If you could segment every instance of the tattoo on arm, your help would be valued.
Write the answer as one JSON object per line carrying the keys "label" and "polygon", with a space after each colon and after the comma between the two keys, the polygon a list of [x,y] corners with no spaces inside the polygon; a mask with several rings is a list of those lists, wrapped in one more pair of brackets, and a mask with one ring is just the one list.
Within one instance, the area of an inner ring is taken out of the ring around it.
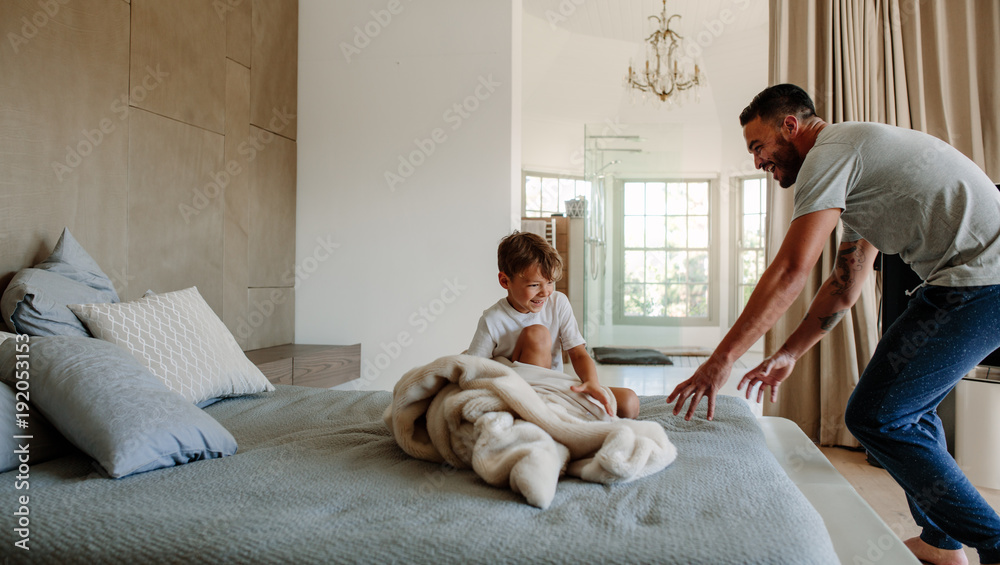
{"label": "tattoo on arm", "polygon": [[847,311],[846,309],[834,313],[828,316],[820,316],[819,319],[821,328],[824,332],[828,332],[846,315]]}
{"label": "tattoo on arm", "polygon": [[854,285],[855,279],[855,272],[861,270],[865,263],[865,257],[864,253],[859,246],[854,245],[848,248],[839,250],[836,262],[834,276],[832,282],[834,289],[832,293],[834,296],[846,294]]}

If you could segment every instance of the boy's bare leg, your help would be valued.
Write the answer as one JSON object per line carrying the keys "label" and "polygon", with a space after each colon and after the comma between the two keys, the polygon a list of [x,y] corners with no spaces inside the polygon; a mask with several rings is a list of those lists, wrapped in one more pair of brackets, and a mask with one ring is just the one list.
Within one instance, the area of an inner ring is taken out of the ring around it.
{"label": "boy's bare leg", "polygon": [[520,334],[511,357],[511,361],[516,361],[541,367],[551,370],[552,356],[552,340],[551,335],[547,327],[540,325],[532,325],[523,329]]}
{"label": "boy's bare leg", "polygon": [[[550,369],[552,357],[552,341],[551,334],[545,326],[539,325],[533,325],[523,329],[515,345],[511,360]],[[639,411],[639,399],[635,392],[627,388],[609,387],[617,403],[617,415],[622,418],[635,418]]]}
{"label": "boy's bare leg", "polygon": [[627,388],[613,387],[608,387],[613,394],[617,403],[617,416],[623,418],[634,419],[639,414],[639,400],[637,394],[632,390]]}

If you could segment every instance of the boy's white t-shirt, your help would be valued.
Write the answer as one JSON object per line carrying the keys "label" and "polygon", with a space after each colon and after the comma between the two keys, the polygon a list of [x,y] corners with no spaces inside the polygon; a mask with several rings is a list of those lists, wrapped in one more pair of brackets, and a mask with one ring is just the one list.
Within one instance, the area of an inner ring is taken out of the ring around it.
{"label": "boy's white t-shirt", "polygon": [[547,300],[541,311],[534,313],[522,313],[513,308],[505,297],[484,311],[466,354],[488,358],[504,357],[509,360],[522,330],[530,325],[542,325],[547,327],[553,339],[551,368],[556,371],[563,371],[562,350],[567,350],[586,343],[579,330],[568,299],[565,294],[555,291]]}

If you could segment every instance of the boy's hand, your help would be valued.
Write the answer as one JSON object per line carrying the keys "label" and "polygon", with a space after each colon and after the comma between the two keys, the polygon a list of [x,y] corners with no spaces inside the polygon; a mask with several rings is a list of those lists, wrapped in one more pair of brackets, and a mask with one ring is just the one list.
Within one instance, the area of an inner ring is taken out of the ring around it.
{"label": "boy's hand", "polygon": [[572,391],[589,395],[603,405],[608,415],[612,417],[616,415],[612,411],[609,398],[602,387],[597,382],[589,381],[578,385],[574,385],[570,387]]}

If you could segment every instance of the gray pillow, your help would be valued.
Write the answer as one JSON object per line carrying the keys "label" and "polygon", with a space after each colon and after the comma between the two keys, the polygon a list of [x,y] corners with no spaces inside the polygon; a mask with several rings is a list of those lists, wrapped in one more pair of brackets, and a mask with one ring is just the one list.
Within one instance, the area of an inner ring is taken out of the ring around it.
{"label": "gray pillow", "polygon": [[35,267],[21,270],[13,278],[0,299],[0,311],[8,327],[15,332],[33,335],[64,335],[91,336],[84,324],[65,306],[69,304],[118,302],[119,298],[111,281],[66,228],[49,257]]}
{"label": "gray pillow", "polygon": [[32,337],[27,351],[15,351],[15,340],[9,339],[0,345],[0,380],[16,387],[23,368],[16,370],[17,355],[27,355],[30,402],[74,445],[97,461],[107,474],[115,478],[204,459],[223,457],[236,453],[237,446],[234,438],[225,428],[205,412],[170,390],[124,349],[101,340],[71,336]]}
{"label": "gray pillow", "polygon": [[[28,403],[24,403],[24,394],[17,396],[14,390],[8,384],[0,383],[0,439],[0,473],[18,468],[21,463],[32,465],[75,451],[59,432],[52,428],[45,418]],[[19,420],[23,420],[26,426],[22,428],[18,426]],[[18,417],[24,414],[28,417]],[[30,390],[28,396],[30,400]]]}

